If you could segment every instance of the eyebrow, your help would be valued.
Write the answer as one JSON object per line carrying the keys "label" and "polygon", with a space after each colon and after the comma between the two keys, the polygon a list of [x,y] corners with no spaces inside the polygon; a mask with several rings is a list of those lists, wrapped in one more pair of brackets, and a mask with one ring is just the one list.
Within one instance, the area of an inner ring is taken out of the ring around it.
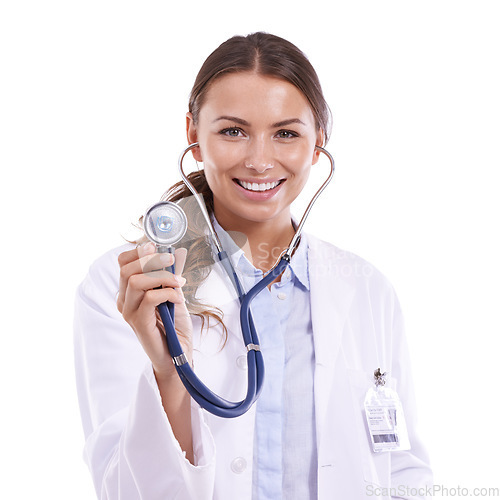
{"label": "eyebrow", "polygon": [[[299,124],[306,125],[303,121],[297,118],[291,118],[272,124],[272,127],[275,128],[286,126],[292,124]],[[237,117],[224,115],[215,119],[213,122],[214,123],[221,120],[225,120],[232,121],[241,125],[247,126],[251,125],[247,121]]]}
{"label": "eyebrow", "polygon": [[281,127],[286,126],[292,124],[300,124],[305,125],[305,123],[299,119],[297,118],[291,118],[293,119],[289,119],[278,122],[273,124],[272,127]]}
{"label": "eyebrow", "polygon": [[213,124],[214,123],[218,121],[225,120],[232,121],[241,125],[248,126],[249,124],[247,121],[236,117],[232,116],[223,115],[213,120]]}

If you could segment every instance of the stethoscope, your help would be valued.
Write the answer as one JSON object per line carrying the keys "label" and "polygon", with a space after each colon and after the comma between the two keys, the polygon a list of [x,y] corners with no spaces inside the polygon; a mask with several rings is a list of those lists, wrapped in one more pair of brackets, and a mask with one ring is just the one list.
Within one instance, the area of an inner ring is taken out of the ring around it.
{"label": "stethoscope", "polygon": [[[199,145],[195,142],[184,149],[178,160],[178,168],[183,181],[194,197],[206,222],[218,261],[224,269],[238,295],[240,302],[240,321],[243,340],[247,351],[248,378],[247,393],[244,399],[238,402],[231,402],[213,393],[196,375],[191,367],[178,339],[174,323],[174,304],[166,302],[159,305],[158,310],[164,326],[167,346],[178,374],[191,397],[203,408],[211,413],[220,417],[230,418],[239,416],[246,412],[257,399],[262,388],[264,377],[264,364],[257,333],[250,309],[250,305],[254,297],[281,275],[290,263],[292,254],[299,242],[303,227],[313,205],[333,177],[335,166],[333,158],[329,152],[322,147],[316,146],[317,150],[329,157],[331,167],[329,175],[310,201],[298,225],[295,233],[288,247],[280,256],[272,268],[261,280],[245,293],[231,261],[224,249],[214,228],[202,196],[196,190],[184,172],[183,161],[186,154]],[[187,230],[187,218],[184,212],[177,204],[167,201],[162,201],[147,209],[143,219],[144,231],[149,240],[155,243],[158,253],[166,252],[173,253],[174,249],[173,245],[182,239]],[[172,265],[169,271],[175,271]]]}

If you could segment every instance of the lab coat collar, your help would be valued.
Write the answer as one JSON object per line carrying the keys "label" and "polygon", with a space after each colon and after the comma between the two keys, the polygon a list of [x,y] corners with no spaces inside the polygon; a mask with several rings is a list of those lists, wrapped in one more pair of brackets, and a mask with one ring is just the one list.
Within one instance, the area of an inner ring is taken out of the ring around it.
{"label": "lab coat collar", "polygon": [[315,401],[318,443],[320,443],[327,414],[328,399],[324,396],[330,394],[334,378],[334,371],[342,339],[344,328],[355,294],[354,285],[338,271],[348,264],[344,259],[342,252],[332,245],[327,244],[309,235],[309,274],[311,286],[311,310],[315,356]]}

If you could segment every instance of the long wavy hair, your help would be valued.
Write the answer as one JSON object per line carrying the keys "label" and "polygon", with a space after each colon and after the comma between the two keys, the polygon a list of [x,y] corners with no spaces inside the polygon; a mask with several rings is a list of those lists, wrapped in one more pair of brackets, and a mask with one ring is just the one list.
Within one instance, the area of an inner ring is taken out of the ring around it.
{"label": "long wavy hair", "polygon": [[[225,75],[238,72],[253,72],[261,75],[275,77],[286,81],[297,87],[308,100],[316,122],[317,129],[323,131],[324,143],[328,140],[331,123],[331,113],[323,94],[319,79],[313,67],[303,52],[287,40],[274,35],[262,32],[258,32],[245,36],[235,36],[222,43],[204,62],[195,80],[189,99],[189,110],[192,114],[196,126],[200,111],[204,103],[209,89],[214,82]],[[188,252],[183,274],[188,281],[183,288],[188,310],[202,319],[202,327],[212,319],[221,324],[226,333],[221,310],[202,303],[196,297],[196,291],[207,277],[214,262],[210,246],[207,242],[202,227],[201,221],[193,220],[183,243]],[[189,174],[190,181],[203,197],[209,214],[213,216],[213,196],[202,169]],[[193,202],[190,191],[182,182],[178,182],[167,190],[162,199],[176,202],[181,205],[189,199]]]}

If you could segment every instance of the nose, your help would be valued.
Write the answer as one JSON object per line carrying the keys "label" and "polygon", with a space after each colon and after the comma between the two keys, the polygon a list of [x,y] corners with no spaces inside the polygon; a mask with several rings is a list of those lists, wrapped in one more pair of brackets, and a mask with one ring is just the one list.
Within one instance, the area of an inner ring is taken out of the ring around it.
{"label": "nose", "polygon": [[249,146],[247,156],[245,160],[245,167],[253,170],[260,174],[265,172],[265,171],[274,167],[272,152],[272,147],[263,140],[253,140]]}

